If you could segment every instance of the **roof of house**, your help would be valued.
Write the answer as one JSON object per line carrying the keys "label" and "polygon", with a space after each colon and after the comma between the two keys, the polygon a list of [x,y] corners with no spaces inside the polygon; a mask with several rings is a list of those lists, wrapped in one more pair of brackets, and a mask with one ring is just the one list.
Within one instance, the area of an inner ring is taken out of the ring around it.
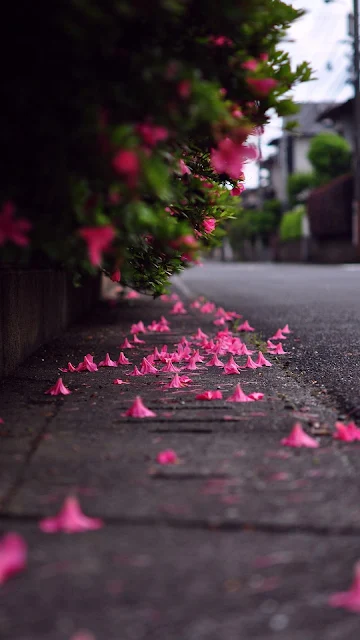
{"label": "roof of house", "polygon": [[328,108],[327,108],[319,115],[317,119],[319,122],[323,120],[328,119],[336,120],[340,118],[345,115],[349,115],[353,112],[354,98],[352,98],[343,103],[334,104]]}
{"label": "roof of house", "polygon": [[324,130],[324,125],[319,120],[319,116],[327,109],[334,107],[334,102],[307,102],[305,103],[297,103],[299,107],[299,112],[293,116],[288,116],[283,119],[285,123],[290,120],[296,120],[298,124],[294,129],[294,134],[305,136],[312,136]]}

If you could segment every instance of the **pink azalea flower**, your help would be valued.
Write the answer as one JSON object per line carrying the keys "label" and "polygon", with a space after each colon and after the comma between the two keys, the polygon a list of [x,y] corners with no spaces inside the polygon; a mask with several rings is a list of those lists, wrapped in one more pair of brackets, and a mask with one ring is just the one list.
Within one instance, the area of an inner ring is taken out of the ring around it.
{"label": "pink azalea flower", "polygon": [[132,325],[130,331],[133,334],[137,334],[141,332],[144,333],[146,333],[146,329],[142,320],[137,323]]}
{"label": "pink azalea flower", "polygon": [[230,362],[232,363],[226,363],[224,367],[224,374],[229,375],[239,374],[241,373],[239,368],[237,364],[234,362]]}
{"label": "pink azalea flower", "polygon": [[143,138],[144,143],[150,147],[154,147],[157,143],[165,140],[168,138],[169,134],[168,130],[164,127],[160,126],[156,126],[149,123],[144,123],[137,126],[137,130]]}
{"label": "pink azalea flower", "polygon": [[248,160],[253,160],[257,158],[257,149],[253,146],[246,146],[238,142],[234,142],[229,138],[225,138],[219,142],[217,149],[211,149],[211,162],[213,170],[220,174],[225,173],[232,179],[237,180],[242,172],[244,163]]}
{"label": "pink azalea flower", "polygon": [[293,332],[289,329],[289,325],[287,323],[281,330],[283,334],[289,334]]}
{"label": "pink azalea flower", "polygon": [[247,320],[240,325],[239,325],[237,330],[240,331],[252,332],[256,330],[255,329],[249,325],[248,321]]}
{"label": "pink azalea flower", "polygon": [[273,365],[266,359],[261,351],[259,351],[258,354],[258,358],[256,362],[257,366],[259,367],[264,366],[268,367],[272,367]]}
{"label": "pink azalea flower", "polygon": [[200,394],[196,395],[196,399],[199,400],[205,400],[222,399],[222,394],[220,390],[216,390],[214,391],[208,390],[210,391],[205,391]]}
{"label": "pink azalea flower", "polygon": [[170,450],[165,450],[161,452],[159,452],[156,459],[157,463],[164,465],[172,464],[176,464],[178,463],[178,459],[177,455],[174,450],[168,449]]}
{"label": "pink azalea flower", "polygon": [[9,578],[25,569],[27,561],[27,546],[23,538],[16,533],[6,533],[0,541],[0,585],[4,584]]}
{"label": "pink azalea flower", "polygon": [[65,372],[76,372],[77,370],[77,368],[73,366],[71,362],[68,362],[68,366],[64,368],[59,369],[60,371]]}
{"label": "pink azalea flower", "polygon": [[115,172],[123,176],[127,183],[130,188],[134,188],[137,184],[139,176],[140,170],[140,164],[138,156],[134,151],[130,150],[120,150],[114,157],[112,161],[112,165]]}
{"label": "pink azalea flower", "polygon": [[275,349],[277,345],[271,342],[271,340],[267,340],[267,346],[269,350],[271,349]]}
{"label": "pink azalea flower", "polygon": [[136,332],[133,336],[133,343],[138,344],[145,344],[145,341],[140,339],[140,337],[139,339]]}
{"label": "pink azalea flower", "polygon": [[278,329],[276,333],[269,339],[272,340],[281,340],[286,339],[286,338],[285,334],[284,336],[281,329]]}
{"label": "pink azalea flower", "polygon": [[126,357],[122,351],[120,353],[116,364],[119,365],[130,365],[131,363],[127,357]]}
{"label": "pink azalea flower", "polygon": [[111,274],[110,279],[111,281],[116,282],[120,282],[121,278],[121,273],[119,269],[117,269]]}
{"label": "pink azalea flower", "polygon": [[30,222],[23,218],[14,219],[15,207],[14,202],[8,201],[3,204],[2,210],[0,212],[0,246],[5,244],[8,241],[22,247],[29,245],[29,239],[27,235],[32,226]]}
{"label": "pink azalea flower", "polygon": [[124,341],[120,346],[120,348],[123,349],[131,349],[135,347],[129,342],[129,341],[126,337]]}
{"label": "pink azalea flower", "polygon": [[184,376],[180,376],[180,378],[179,378],[181,383],[186,385],[192,383],[192,379],[186,375],[182,375]]}
{"label": "pink azalea flower", "polygon": [[241,388],[240,384],[237,384],[235,388],[234,393],[230,396],[227,399],[228,402],[252,402],[255,400],[249,396],[245,394]]}
{"label": "pink azalea flower", "polygon": [[287,353],[283,349],[282,343],[278,343],[271,351],[269,349],[269,353],[270,353],[273,355],[283,355]]}
{"label": "pink azalea flower", "polygon": [[201,303],[197,300],[196,300],[194,301],[190,304],[191,309],[192,308],[200,309],[199,308],[201,307]]}
{"label": "pink azalea flower", "polygon": [[247,344],[242,344],[240,348],[239,349],[239,354],[242,355],[250,356],[251,355],[255,352],[253,351],[248,349],[246,345]]}
{"label": "pink azalea flower", "polygon": [[39,528],[46,533],[54,533],[62,531],[66,533],[73,533],[99,529],[103,527],[103,521],[97,518],[89,518],[82,513],[79,503],[76,497],[70,496],[66,498],[60,511],[56,516],[46,518],[40,521]]}
{"label": "pink azalea flower", "polygon": [[247,361],[243,368],[255,369],[258,368],[259,364],[258,366],[252,359],[251,356],[248,356]]}
{"label": "pink azalea flower", "polygon": [[285,446],[296,447],[319,448],[319,443],[315,439],[305,433],[300,423],[296,423],[293,428],[289,436],[281,440],[281,444]]}
{"label": "pink azalea flower", "polygon": [[128,382],[124,381],[121,379],[115,379],[113,382],[114,386],[115,385],[131,384]]}
{"label": "pink azalea flower", "polygon": [[190,97],[191,93],[191,84],[190,80],[186,79],[180,81],[177,86],[177,92],[180,98],[184,99],[188,99]]}
{"label": "pink azalea flower", "polygon": [[210,217],[206,217],[203,221],[203,226],[205,233],[209,234],[213,232],[216,226],[217,222],[218,221],[214,218]]}
{"label": "pink azalea flower", "polygon": [[140,297],[140,294],[137,292],[133,290],[131,290],[125,295],[125,299],[129,299],[128,300],[132,299],[136,299]]}
{"label": "pink azalea flower", "polygon": [[65,387],[63,383],[62,378],[59,378],[55,385],[51,387],[51,388],[44,392],[45,394],[49,394],[53,396],[60,395],[67,395],[71,394],[71,391]]}
{"label": "pink azalea flower", "polygon": [[196,363],[200,362],[200,363],[204,362],[204,358],[200,355],[199,349],[195,350],[194,349],[193,357]]}
{"label": "pink azalea flower", "polygon": [[93,356],[91,354],[87,354],[84,358],[83,362],[79,363],[79,364],[76,369],[78,371],[86,371],[94,372],[98,370],[98,368],[96,364],[93,360]]}
{"label": "pink azalea flower", "polygon": [[341,422],[336,422],[335,424],[336,432],[333,436],[333,438],[339,440],[347,442],[360,441],[360,430],[353,421],[347,424],[347,425]]}
{"label": "pink azalea flower", "polygon": [[218,36],[212,36],[209,36],[209,42],[213,44],[215,46],[222,47],[227,46],[231,46],[233,45],[233,41],[227,37],[222,35]]}
{"label": "pink azalea flower", "polygon": [[215,309],[215,304],[210,302],[206,302],[208,303],[203,304],[201,308],[200,309],[201,313],[205,313],[203,314],[210,313],[214,313]]}
{"label": "pink azalea flower", "polygon": [[185,369],[190,370],[192,371],[197,370],[196,362],[196,358],[195,357],[191,357],[188,364],[185,367]]}
{"label": "pink azalea flower", "polygon": [[259,64],[257,60],[253,58],[252,58],[242,63],[241,67],[245,69],[251,71],[256,71],[257,67],[258,69]]}
{"label": "pink azalea flower", "polygon": [[238,183],[230,192],[232,196],[240,196],[241,194],[245,189],[245,188],[244,184],[240,183]]}
{"label": "pink azalea flower", "polygon": [[206,364],[206,366],[209,366],[224,367],[224,363],[218,358],[217,354],[214,354],[212,358]]}
{"label": "pink azalea flower", "polygon": [[199,327],[197,331],[193,336],[194,340],[197,340],[208,339],[207,333],[206,335]]}
{"label": "pink azalea flower", "polygon": [[277,80],[273,78],[250,78],[249,76],[246,80],[251,89],[259,96],[266,97],[278,84]]}
{"label": "pink azalea flower", "polygon": [[214,321],[213,324],[217,326],[224,326],[226,322],[226,321],[224,317],[220,318],[219,318]]}
{"label": "pink azalea flower", "polygon": [[154,374],[158,373],[158,369],[150,363],[146,357],[144,357],[142,361],[140,370],[143,375],[146,374]]}
{"label": "pink azalea flower", "polygon": [[182,388],[185,386],[186,386],[181,380],[177,372],[172,379],[168,384],[163,387],[166,388]]}
{"label": "pink azalea flower", "polygon": [[117,365],[118,364],[114,361],[112,361],[109,355],[109,353],[106,353],[106,356],[104,360],[98,363],[98,367],[116,367]]}
{"label": "pink azalea flower", "polygon": [[340,607],[348,610],[355,613],[360,613],[360,564],[358,561],[355,566],[354,573],[354,578],[349,590],[347,591],[335,593],[330,596],[329,601],[330,606],[335,608]]}
{"label": "pink azalea flower", "polygon": [[127,416],[138,418],[155,417],[156,413],[147,408],[143,403],[140,396],[136,396],[135,400],[132,405],[125,413],[126,417]]}
{"label": "pink azalea flower", "polygon": [[181,174],[184,175],[191,174],[191,170],[190,169],[181,158],[179,161],[179,166]]}
{"label": "pink azalea flower", "polygon": [[166,363],[164,367],[160,370],[163,372],[164,372],[171,373],[169,372],[175,373],[180,371],[180,369],[179,369],[173,365],[171,358],[167,358],[169,359],[166,359]]}
{"label": "pink azalea flower", "polygon": [[178,314],[186,314],[187,312],[182,302],[180,301],[179,301],[175,303],[173,307],[170,311],[170,313],[175,315]]}
{"label": "pink azalea flower", "polygon": [[129,375],[134,376],[141,376],[143,375],[136,365],[135,366],[133,371],[129,373]]}
{"label": "pink azalea flower", "polygon": [[99,266],[102,260],[102,253],[108,250],[115,236],[115,229],[110,225],[99,227],[83,227],[78,232],[79,234],[87,244],[88,248],[89,259],[92,265]]}

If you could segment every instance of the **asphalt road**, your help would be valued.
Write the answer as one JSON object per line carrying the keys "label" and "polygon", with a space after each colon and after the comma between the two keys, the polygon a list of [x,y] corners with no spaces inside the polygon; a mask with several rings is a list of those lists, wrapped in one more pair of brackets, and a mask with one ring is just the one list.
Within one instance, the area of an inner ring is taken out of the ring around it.
{"label": "asphalt road", "polygon": [[195,294],[202,294],[228,309],[236,309],[261,333],[266,337],[272,336],[276,329],[288,323],[299,339],[288,364],[289,368],[308,383],[317,387],[324,387],[341,412],[360,418],[360,383],[359,374],[360,352],[360,265],[319,266],[223,263],[208,262],[202,267],[197,267],[187,271],[181,278],[180,285]]}

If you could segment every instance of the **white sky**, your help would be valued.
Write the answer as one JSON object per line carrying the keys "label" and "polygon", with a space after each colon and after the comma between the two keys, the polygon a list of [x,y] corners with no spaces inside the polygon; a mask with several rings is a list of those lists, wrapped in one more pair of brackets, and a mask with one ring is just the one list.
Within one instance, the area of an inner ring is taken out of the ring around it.
{"label": "white sky", "polygon": [[[305,16],[292,25],[288,33],[288,38],[296,42],[283,42],[281,48],[289,52],[293,67],[305,60],[310,63],[316,80],[298,85],[291,94],[296,102],[319,101],[330,101],[343,102],[352,96],[353,91],[351,86],[345,83],[350,74],[346,70],[351,61],[346,55],[352,53],[351,42],[347,32],[348,28],[347,16],[352,10],[352,0],[334,0],[328,4],[321,0],[292,0],[291,4],[296,8],[303,8],[308,12]],[[281,135],[281,119],[273,117],[266,129],[261,141],[264,158],[272,153],[271,148],[267,146],[267,142]],[[245,185],[249,188],[258,186],[258,165],[253,162],[247,165],[245,169]],[[329,61],[332,65],[332,70],[326,69]]]}

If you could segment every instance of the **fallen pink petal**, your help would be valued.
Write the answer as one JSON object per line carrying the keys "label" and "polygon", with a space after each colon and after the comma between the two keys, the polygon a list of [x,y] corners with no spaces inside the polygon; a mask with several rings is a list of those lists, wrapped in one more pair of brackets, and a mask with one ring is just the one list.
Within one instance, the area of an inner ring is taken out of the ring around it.
{"label": "fallen pink petal", "polygon": [[145,341],[140,339],[140,337],[139,339],[136,333],[133,336],[133,343],[136,344],[145,344]]}
{"label": "fallen pink petal", "polygon": [[248,356],[246,363],[242,368],[257,369],[259,366],[252,360],[251,356]]}
{"label": "fallen pink petal", "polygon": [[135,347],[129,342],[128,338],[125,338],[124,342],[120,345],[120,348],[123,349],[132,349]]}
{"label": "fallen pink petal", "polygon": [[315,439],[305,433],[300,423],[296,423],[288,437],[281,439],[281,445],[298,448],[302,447],[309,448],[319,448],[319,443]]}
{"label": "fallen pink petal", "polygon": [[255,401],[259,401],[263,399],[264,398],[264,394],[259,392],[253,392],[249,394],[248,397]]}
{"label": "fallen pink petal", "polygon": [[336,431],[333,435],[334,439],[347,442],[360,441],[360,430],[355,423],[351,422],[347,424],[340,422],[336,422],[335,425]]}
{"label": "fallen pink petal", "polygon": [[289,352],[285,352],[283,348],[282,343],[278,343],[272,350],[269,350],[269,354],[270,353],[273,355],[284,355],[288,353]]}
{"label": "fallen pink petal", "polygon": [[283,334],[281,329],[278,329],[274,335],[269,339],[272,340],[281,340],[286,339],[286,336]]}
{"label": "fallen pink petal", "polygon": [[101,519],[88,517],[82,513],[78,500],[75,496],[70,496],[66,498],[60,511],[56,516],[46,518],[40,521],[39,527],[43,532],[48,533],[64,532],[67,533],[74,533],[93,530],[97,530],[103,527],[103,522]]}
{"label": "fallen pink petal", "polygon": [[332,594],[329,598],[329,605],[332,607],[337,608],[339,607],[355,613],[360,613],[360,562],[357,562],[354,569],[354,574],[353,581],[348,591],[340,592]]}
{"label": "fallen pink petal", "polygon": [[129,382],[125,381],[124,381],[121,379],[115,379],[113,382],[113,384],[117,385],[130,384]]}
{"label": "fallen pink petal", "polygon": [[0,585],[2,585],[10,578],[26,568],[27,560],[27,545],[24,539],[17,533],[10,532],[4,535],[0,540]]}
{"label": "fallen pink petal", "polygon": [[287,323],[281,330],[283,334],[289,334],[293,332],[289,329],[289,325]]}
{"label": "fallen pink petal", "polygon": [[121,365],[125,366],[126,365],[130,365],[131,363],[122,351],[120,353],[116,364],[121,366]]}
{"label": "fallen pink petal", "polygon": [[170,449],[158,453],[156,460],[158,464],[165,465],[177,464],[179,460],[177,455],[175,451],[174,451]]}
{"label": "fallen pink petal", "polygon": [[135,366],[132,372],[129,373],[130,376],[143,376],[144,374],[140,371],[136,365]]}
{"label": "fallen pink petal", "polygon": [[159,370],[153,365],[149,361],[145,356],[142,361],[140,370],[143,375],[150,374],[155,374],[159,372]]}
{"label": "fallen pink petal", "polygon": [[255,400],[249,396],[245,394],[240,385],[241,384],[237,384],[235,388],[234,393],[226,399],[228,403],[229,402],[238,402],[236,403],[252,402]]}
{"label": "fallen pink petal", "polygon": [[266,359],[261,351],[258,352],[258,357],[255,363],[256,363],[258,367],[266,366],[267,367],[272,367],[273,365]]}
{"label": "fallen pink petal", "polygon": [[144,404],[140,396],[136,396],[135,400],[129,409],[125,412],[125,416],[133,417],[138,418],[155,417],[156,413],[147,408]]}
{"label": "fallen pink petal", "polygon": [[115,361],[111,360],[109,353],[106,353],[105,359],[102,361],[98,363],[98,367],[117,367],[117,363]]}
{"label": "fallen pink petal", "polygon": [[197,400],[205,400],[222,399],[222,392],[219,390],[211,391],[210,389],[209,391],[205,391],[195,396]]}
{"label": "fallen pink petal", "polygon": [[206,363],[206,366],[213,366],[222,368],[224,367],[224,363],[218,358],[217,354],[213,354],[215,355]]}
{"label": "fallen pink petal", "polygon": [[56,382],[54,386],[50,387],[45,393],[53,396],[62,395],[67,395],[71,394],[71,391],[67,388],[65,387],[63,383],[62,378],[59,378],[57,382]]}
{"label": "fallen pink petal", "polygon": [[177,372],[175,375],[168,384],[164,385],[164,388],[170,388],[168,389],[175,388],[182,388],[187,385],[185,384],[187,383],[182,382]]}
{"label": "fallen pink petal", "polygon": [[239,325],[237,330],[239,331],[252,332],[256,330],[254,328],[250,326],[249,322],[247,320],[240,325]]}

